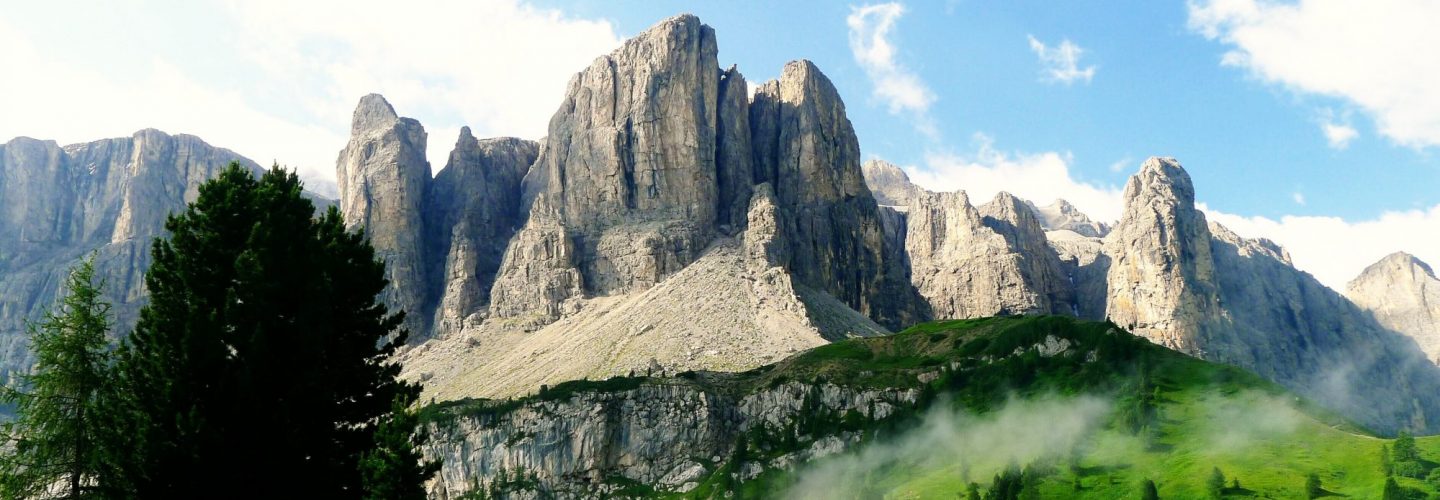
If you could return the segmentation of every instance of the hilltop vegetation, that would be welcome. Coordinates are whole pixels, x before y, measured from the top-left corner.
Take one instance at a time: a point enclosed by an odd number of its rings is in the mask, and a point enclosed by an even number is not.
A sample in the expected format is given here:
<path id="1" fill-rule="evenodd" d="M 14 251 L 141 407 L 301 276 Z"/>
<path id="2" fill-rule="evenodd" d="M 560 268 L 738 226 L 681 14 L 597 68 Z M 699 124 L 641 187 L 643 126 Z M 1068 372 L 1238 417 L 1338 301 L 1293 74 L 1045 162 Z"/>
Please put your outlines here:
<path id="1" fill-rule="evenodd" d="M 1391 454 L 1395 444 L 1244 370 L 1198 360 L 1149 343 L 1108 323 L 1046 316 L 993 318 L 925 323 L 891 336 L 848 340 L 816 348 L 775 364 L 738 374 L 687 372 L 674 377 L 627 377 L 562 384 L 530 397 L 502 402 L 480 400 L 432 405 L 424 414 L 428 422 L 446 422 L 463 415 L 501 418 L 515 408 L 538 401 L 561 401 L 583 394 L 631 391 L 644 386 L 684 386 L 736 399 L 784 384 L 918 390 L 915 404 L 878 419 L 816 407 L 802 409 L 802 419 L 787 426 L 752 425 L 741 435 L 729 456 L 713 465 L 698 486 L 682 494 L 630 482 L 612 494 L 703 498 L 780 496 L 818 498 L 840 495 L 883 498 L 963 498 L 970 486 L 983 498 L 1072 497 L 1095 498 L 1136 498 L 1147 480 L 1154 482 L 1161 498 L 1201 498 L 1213 494 L 1217 469 L 1225 484 L 1217 490 L 1227 497 L 1303 498 L 1318 478 L 1320 494 L 1379 498 L 1388 478 L 1381 460 L 1382 446 Z M 1424 479 L 1440 458 L 1440 439 L 1415 439 L 1414 456 L 1394 479 L 1403 492 L 1422 499 L 1438 490 Z M 812 448 L 829 436 L 857 436 L 860 444 L 843 453 L 790 468 L 772 466 L 798 451 Z"/>

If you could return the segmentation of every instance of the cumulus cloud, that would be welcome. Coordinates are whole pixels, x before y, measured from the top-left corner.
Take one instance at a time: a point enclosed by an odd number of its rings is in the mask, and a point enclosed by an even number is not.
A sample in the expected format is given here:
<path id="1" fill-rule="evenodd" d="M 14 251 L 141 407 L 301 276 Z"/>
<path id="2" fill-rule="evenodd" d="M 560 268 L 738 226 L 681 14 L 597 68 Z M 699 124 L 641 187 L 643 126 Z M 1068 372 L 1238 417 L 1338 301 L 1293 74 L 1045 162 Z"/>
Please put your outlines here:
<path id="1" fill-rule="evenodd" d="M 1257 78 L 1302 93 L 1342 99 L 1352 103 L 1374 120 L 1380 133 L 1400 144 L 1416 147 L 1440 146 L 1440 58 L 1430 57 L 1429 49 L 1440 45 L 1440 30 L 1434 30 L 1434 19 L 1440 19 L 1440 3 L 1423 0 L 1379 0 L 1360 2 L 1329 0 L 1302 0 L 1296 4 L 1254 0 L 1197 0 L 1190 3 L 1188 23 L 1192 30 L 1230 47 L 1221 63 L 1247 70 Z M 1349 126 L 1324 127 L 1330 143 L 1341 147 L 1356 135 Z"/>
<path id="2" fill-rule="evenodd" d="M 865 72 L 874 87 L 873 95 L 884 102 L 891 114 L 909 113 L 917 130 L 932 138 L 937 138 L 938 134 L 935 124 L 928 114 L 930 106 L 936 99 L 935 95 L 918 75 L 896 60 L 896 46 L 892 38 L 895 23 L 905 12 L 904 6 L 897 2 L 851 7 L 851 12 L 845 20 L 849 29 L 849 42 L 853 57 Z"/>
<path id="3" fill-rule="evenodd" d="M 1079 67 L 1079 59 L 1085 50 L 1069 40 L 1064 38 L 1056 47 L 1050 47 L 1033 36 L 1028 36 L 1030 48 L 1037 56 L 1042 66 L 1042 81 L 1058 83 L 1069 85 L 1077 81 L 1082 81 L 1089 83 L 1092 79 L 1096 70 L 1094 64 L 1083 68 Z"/>
<path id="4" fill-rule="evenodd" d="M 1296 267 L 1312 274 L 1321 282 L 1338 291 L 1343 291 L 1346 283 L 1355 277 L 1367 266 L 1396 251 L 1406 251 L 1429 263 L 1440 263 L 1440 204 L 1426 209 L 1389 211 L 1371 220 L 1349 221 L 1336 217 L 1287 215 L 1277 219 L 1241 216 L 1210 209 L 1202 205 L 1209 218 L 1226 226 L 1243 236 L 1268 238 L 1284 246 L 1290 253 Z"/>
<path id="5" fill-rule="evenodd" d="M 1069 155 L 1053 152 L 1036 153 L 1006 152 L 996 149 L 993 140 L 984 134 L 975 134 L 976 150 L 972 153 L 961 154 L 933 152 L 926 154 L 923 166 L 910 166 L 904 167 L 914 183 L 933 191 L 965 190 L 975 204 L 986 202 L 1002 190 L 1044 206 L 1058 198 L 1063 198 L 1094 219 L 1101 221 L 1113 221 L 1119 218 L 1123 205 L 1121 187 L 1098 184 L 1077 179 L 1071 172 Z"/>
<path id="6" fill-rule="evenodd" d="M 262 0 L 223 2 L 224 8 L 204 9 L 204 19 L 183 18 L 196 15 L 160 2 L 140 1 L 125 8 L 139 20 L 206 26 L 227 50 L 206 50 L 203 58 L 180 56 L 185 52 L 88 50 L 62 54 L 20 17 L 0 18 L 0 42 L 7 64 L 35 77 L 0 79 L 0 108 L 7 111 L 0 123 L 0 141 L 23 135 L 71 143 L 125 135 L 150 126 L 172 133 L 190 133 L 266 164 L 273 160 L 296 167 L 307 177 L 333 181 L 335 157 L 347 139 L 351 112 L 362 94 L 382 92 L 402 115 L 419 119 L 430 133 L 428 155 L 434 168 L 442 167 L 460 126 L 470 125 L 478 137 L 508 135 L 535 138 L 545 135 L 548 120 L 561 102 L 567 79 L 621 42 L 610 22 L 575 18 L 555 10 L 532 7 L 518 0 L 443 0 L 402 8 L 379 0 L 294 2 Z M 93 16 L 69 16 L 64 7 L 39 5 L 35 15 L 74 18 L 73 28 L 116 44 L 159 43 L 169 47 L 188 43 L 186 31 L 160 24 L 115 31 Z M 100 69 L 122 67 L 129 73 Z"/>

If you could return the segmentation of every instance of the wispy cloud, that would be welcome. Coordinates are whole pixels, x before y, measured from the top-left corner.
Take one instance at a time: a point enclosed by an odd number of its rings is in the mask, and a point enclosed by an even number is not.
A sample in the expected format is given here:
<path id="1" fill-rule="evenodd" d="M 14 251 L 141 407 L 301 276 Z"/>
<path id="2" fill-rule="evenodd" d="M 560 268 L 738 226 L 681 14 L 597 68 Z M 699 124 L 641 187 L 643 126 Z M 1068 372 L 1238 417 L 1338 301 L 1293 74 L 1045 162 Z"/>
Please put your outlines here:
<path id="1" fill-rule="evenodd" d="M 1327 121 L 1321 124 L 1322 130 L 1327 140 L 1328 145 L 1334 149 L 1341 150 L 1346 149 L 1351 141 L 1358 137 L 1358 131 L 1349 125 Z"/>
<path id="2" fill-rule="evenodd" d="M 1078 81 L 1091 82 L 1097 68 L 1092 64 L 1081 69 L 1079 59 L 1085 51 L 1079 46 L 1067 39 L 1062 40 L 1058 46 L 1050 47 L 1033 36 L 1028 36 L 1030 48 L 1037 56 L 1042 66 L 1042 81 L 1057 83 L 1068 85 Z"/>
<path id="3" fill-rule="evenodd" d="M 846 21 L 849 31 L 850 48 L 856 61 L 863 69 L 874 87 L 873 94 L 884 102 L 891 114 L 909 113 L 916 129 L 932 139 L 938 139 L 938 131 L 934 122 L 929 115 L 929 110 L 936 97 L 921 78 L 897 60 L 897 52 L 892 32 L 898 19 L 905 13 L 905 7 L 897 2 L 851 7 L 851 12 Z"/>
<path id="4" fill-rule="evenodd" d="M 1428 48 L 1440 46 L 1440 30 L 1434 30 L 1434 19 L 1440 19 L 1440 3 L 1424 0 L 1377 0 L 1362 2 L 1307 0 L 1292 3 L 1255 0 L 1191 0 L 1188 21 L 1191 30 L 1230 47 L 1220 63 L 1245 69 L 1262 81 L 1279 85 L 1301 94 L 1345 99 L 1374 119 L 1379 133 L 1402 145 L 1417 147 L 1440 146 L 1440 58 L 1428 56 Z M 1354 129 L 1344 124 L 1324 125 L 1324 131 L 1332 146 L 1342 147 L 1356 136 Z"/>
<path id="5" fill-rule="evenodd" d="M 1292 199 L 1296 204 L 1301 205 L 1306 205 L 1306 199 L 1303 193 L 1297 191 L 1292 193 Z"/>

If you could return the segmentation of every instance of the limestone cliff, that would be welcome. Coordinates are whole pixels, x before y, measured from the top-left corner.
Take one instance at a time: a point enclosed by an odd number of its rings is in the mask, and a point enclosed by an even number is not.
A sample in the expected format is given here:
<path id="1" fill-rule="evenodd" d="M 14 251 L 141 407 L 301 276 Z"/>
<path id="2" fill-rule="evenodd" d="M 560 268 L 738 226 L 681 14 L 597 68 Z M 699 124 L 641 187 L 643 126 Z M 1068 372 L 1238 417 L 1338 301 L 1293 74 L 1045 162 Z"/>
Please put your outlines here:
<path id="1" fill-rule="evenodd" d="M 199 184 L 211 178 L 230 163 L 237 161 L 259 173 L 261 167 L 229 150 L 212 146 L 196 137 L 147 129 L 125 137 L 59 147 L 55 142 L 20 137 L 0 146 L 0 379 L 6 379 L 11 371 L 28 369 L 30 365 L 24 323 L 35 319 L 58 298 L 65 273 L 83 256 L 95 252 L 97 276 L 105 281 L 105 298 L 114 304 L 115 335 L 123 335 L 133 326 L 144 298 L 143 275 L 150 261 L 149 249 L 153 238 L 162 235 L 165 217 L 195 198 Z"/>
<path id="2" fill-rule="evenodd" d="M 340 198 L 340 207 L 349 228 L 364 228 L 378 258 L 386 262 L 386 277 L 390 283 L 382 295 L 383 301 L 392 308 L 407 311 L 406 325 L 414 335 L 422 335 L 429 330 L 429 318 L 423 313 L 428 300 L 428 268 L 424 249 L 425 229 L 424 223 L 425 199 L 431 177 L 429 164 L 425 156 L 427 136 L 423 127 L 413 119 L 400 117 L 383 97 L 372 93 L 362 98 L 353 115 L 350 141 L 340 153 L 336 168 Z"/>
<path id="3" fill-rule="evenodd" d="M 1206 323 L 1221 315 L 1213 259 L 1210 253 L 1210 234 L 1204 214 L 1194 208 L 1194 189 L 1189 176 L 1174 158 L 1149 158 L 1127 184 L 1124 193 L 1125 208 L 1122 217 L 1105 241 L 1105 252 L 1110 258 L 1106 316 L 1120 326 L 1168 347 L 1195 355 L 1202 354 L 1199 344 Z"/>
<path id="4" fill-rule="evenodd" d="M 1369 266 L 1347 286 L 1346 295 L 1353 302 L 1370 313 L 1384 327 L 1412 338 L 1433 362 L 1440 363 L 1440 281 L 1430 266 L 1411 255 L 1403 252 L 1396 252 Z"/>
<path id="5" fill-rule="evenodd" d="M 538 145 L 532 141 L 510 138 L 478 140 L 464 127 L 447 164 L 432 180 L 426 201 L 425 226 L 427 231 L 425 259 L 431 270 L 430 289 L 435 301 L 434 323 L 436 331 L 450 331 L 481 322 L 490 300 L 490 292 L 507 246 L 526 216 L 528 208 L 522 202 L 522 182 L 538 153 Z"/>
<path id="6" fill-rule="evenodd" d="M 908 207 L 912 198 L 916 196 L 920 188 L 914 185 L 904 171 L 895 165 L 880 159 L 872 159 L 862 164 L 862 170 L 865 182 L 880 205 L 898 207 Z"/>

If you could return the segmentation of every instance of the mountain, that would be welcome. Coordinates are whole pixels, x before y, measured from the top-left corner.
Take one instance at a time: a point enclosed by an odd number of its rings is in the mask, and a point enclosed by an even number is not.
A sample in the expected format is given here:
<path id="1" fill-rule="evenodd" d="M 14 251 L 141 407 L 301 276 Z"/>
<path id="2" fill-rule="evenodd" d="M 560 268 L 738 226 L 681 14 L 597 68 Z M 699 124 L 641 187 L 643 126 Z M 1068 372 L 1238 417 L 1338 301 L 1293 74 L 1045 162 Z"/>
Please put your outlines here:
<path id="1" fill-rule="evenodd" d="M 660 370 L 747 369 L 835 339 L 882 334 L 919 318 L 898 240 L 886 237 L 886 213 L 877 205 L 862 177 L 858 143 L 834 85 L 806 60 L 786 64 L 778 79 L 758 85 L 753 101 L 737 68 L 719 69 L 714 30 L 686 14 L 665 20 L 592 63 L 573 78 L 531 165 L 506 164 L 524 171 L 520 201 L 476 196 L 476 203 L 514 207 L 518 229 L 471 229 L 476 241 L 505 242 L 494 271 L 463 279 L 447 278 L 457 302 L 468 301 L 468 313 L 439 312 L 428 342 L 418 343 L 404 355 L 407 375 L 425 381 L 431 394 L 445 397 L 514 395 L 567 380 Z M 402 279 L 392 280 L 393 305 L 419 302 L 422 317 L 444 301 Z M 406 179 L 409 164 L 398 155 L 376 155 L 374 168 L 383 179 Z M 429 272 L 455 251 L 432 239 L 422 251 L 398 250 L 390 258 L 424 254 Z M 452 231 L 452 219 L 425 216 L 419 220 L 432 235 Z M 368 230 L 408 234 L 410 225 L 375 224 Z M 371 190 L 400 200 L 421 188 Z M 442 192 L 437 175 L 423 197 Z M 367 212 L 358 206 L 348 219 L 364 221 Z M 358 124 L 352 145 L 368 136 Z M 369 114 L 362 99 L 356 122 Z M 352 169 L 342 157 L 340 176 Z"/>
<path id="2" fill-rule="evenodd" d="M 1110 230 L 1110 226 L 1102 222 L 1093 221 L 1085 214 L 1081 212 L 1067 201 L 1062 199 L 1057 199 L 1049 205 L 1042 207 L 1038 206 L 1032 202 L 1026 201 L 1026 205 L 1031 209 L 1047 230 L 1058 231 L 1062 230 L 1071 231 L 1082 236 L 1099 238 L 1107 235 Z"/>
<path id="3" fill-rule="evenodd" d="M 1380 441 L 1354 425 L 1242 369 L 1197 360 L 1133 336 L 1108 323 L 1045 316 L 978 319 L 921 324 L 893 336 L 847 340 L 813 349 L 743 373 L 685 372 L 671 377 L 638 376 L 564 383 L 531 396 L 510 400 L 465 400 L 432 405 L 422 413 L 433 439 L 424 452 L 445 465 L 430 486 L 432 498 L 459 498 L 467 494 L 560 498 L 653 496 L 762 498 L 907 497 L 953 497 L 973 481 L 991 488 L 990 479 L 1012 461 L 1033 470 L 1043 497 L 1129 498 L 1146 478 L 1157 480 L 1165 494 L 1179 499 L 1202 496 L 1211 467 L 1220 467 L 1252 495 L 1291 498 L 1300 495 L 1306 473 L 1319 472 L 1328 491 L 1361 498 L 1377 495 L 1384 481 L 1379 462 Z M 1440 439 L 1422 442 L 1426 458 L 1440 457 Z M 1433 485 L 1403 478 L 1405 486 L 1428 493 Z"/>
<path id="4" fill-rule="evenodd" d="M 104 279 L 106 300 L 112 301 L 116 335 L 125 335 L 136 320 L 144 298 L 143 274 L 150 261 L 151 240 L 162 234 L 165 217 L 196 197 L 198 185 L 236 161 L 258 173 L 262 167 L 232 151 L 209 145 L 199 138 L 147 129 L 126 137 L 62 146 L 54 142 L 21 137 L 0 145 L 0 379 L 9 379 L 11 372 L 28 369 L 31 363 L 25 332 L 26 321 L 35 321 L 57 298 L 65 273 L 85 255 L 95 254 L 97 277 Z M 308 194 L 322 210 L 333 202 Z"/>
<path id="5" fill-rule="evenodd" d="M 1432 361 L 1440 364 L 1440 281 L 1430 266 L 1411 255 L 1398 251 L 1369 266 L 1347 286 L 1346 296 L 1357 305 L 1371 313 L 1380 324 L 1389 329 L 1411 337 Z"/>
<path id="6" fill-rule="evenodd" d="M 911 182 L 907 174 L 897 166 L 888 162 L 877 159 L 872 159 L 862 163 L 862 172 L 866 183 L 871 190 L 878 204 L 883 206 L 900 207 L 908 207 L 912 199 L 916 197 L 920 189 Z"/>

